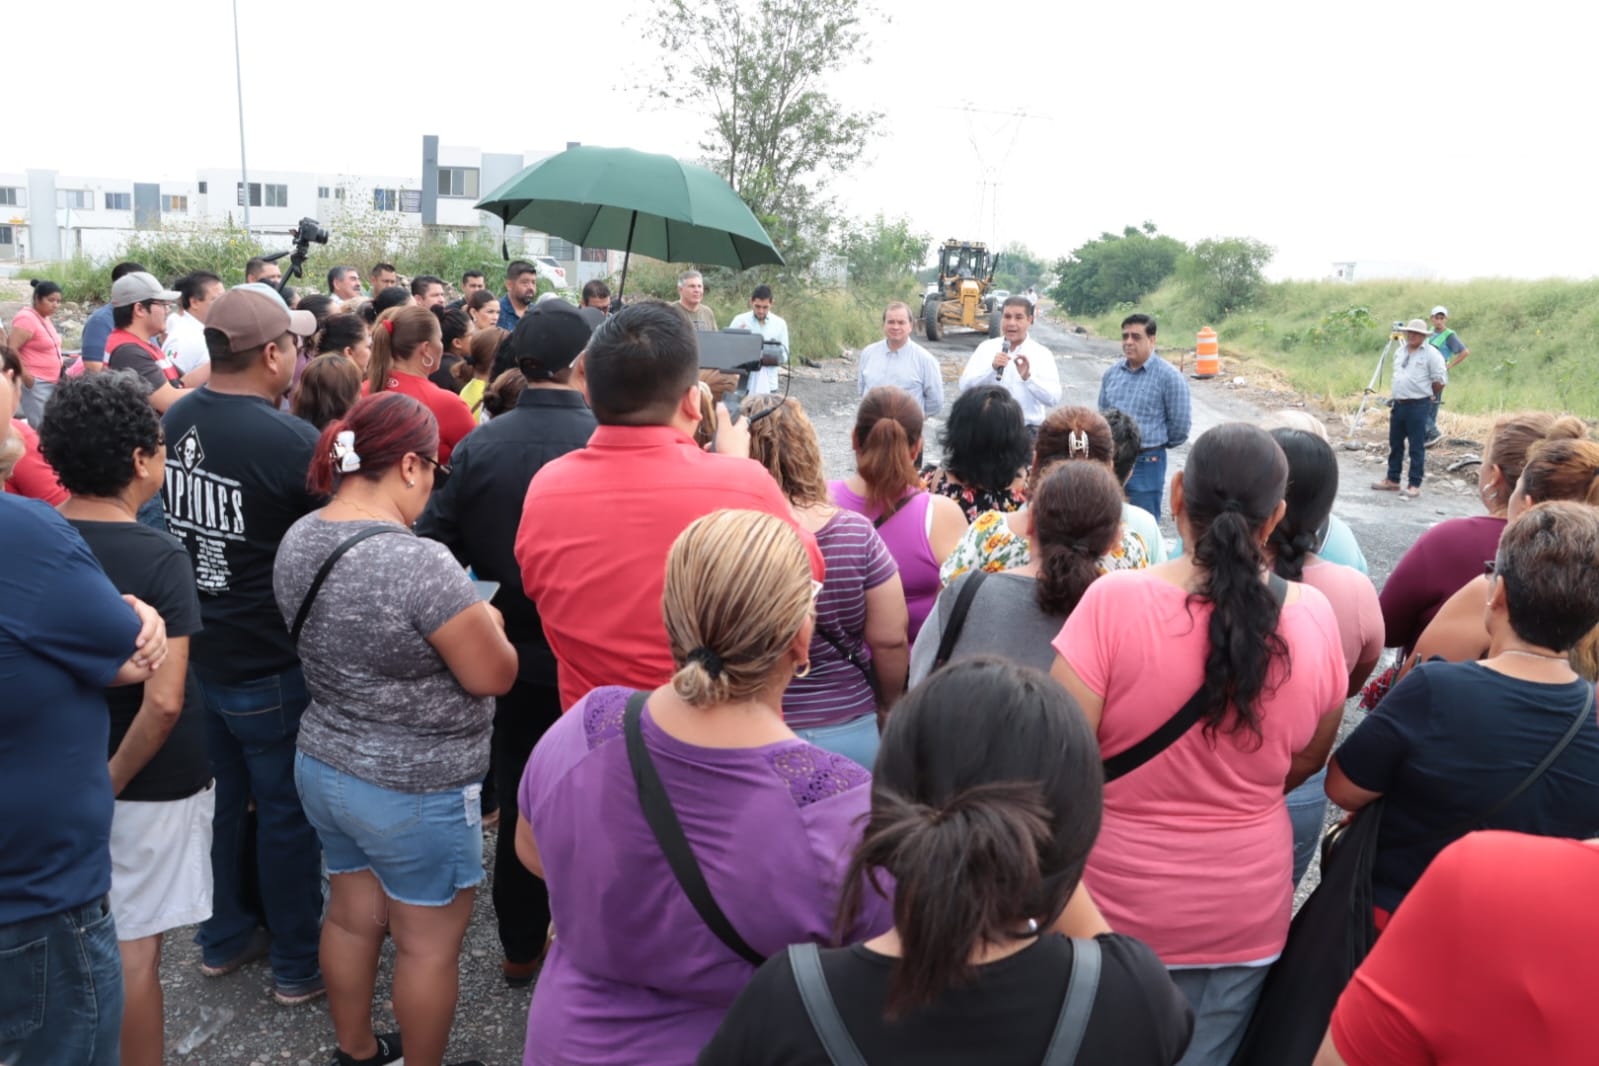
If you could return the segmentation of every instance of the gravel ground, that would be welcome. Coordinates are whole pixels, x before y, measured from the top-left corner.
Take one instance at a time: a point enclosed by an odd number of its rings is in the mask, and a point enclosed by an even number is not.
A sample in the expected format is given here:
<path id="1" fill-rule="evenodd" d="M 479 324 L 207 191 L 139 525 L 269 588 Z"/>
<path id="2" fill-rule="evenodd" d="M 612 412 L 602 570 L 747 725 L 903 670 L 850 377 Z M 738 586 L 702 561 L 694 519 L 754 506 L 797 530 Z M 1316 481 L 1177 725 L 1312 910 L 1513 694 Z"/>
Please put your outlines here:
<path id="1" fill-rule="evenodd" d="M 169 934 L 162 975 L 166 994 L 168 1063 L 319 1066 L 333 1058 L 333 1034 L 324 1001 L 293 1008 L 279 1007 L 270 997 L 270 973 L 262 962 L 220 979 L 201 977 L 198 953 L 186 929 Z M 1342 482 L 1336 509 L 1358 536 L 1379 586 L 1403 552 L 1426 527 L 1448 517 L 1478 512 L 1473 481 L 1431 475 L 1422 500 L 1411 502 L 1367 490 L 1367 483 L 1382 476 L 1383 447 L 1371 448 L 1372 428 L 1383 431 L 1386 419 L 1368 415 L 1367 448 L 1339 452 Z M 492 1066 L 520 1063 L 530 992 L 508 989 L 499 975 L 499 953 L 487 883 L 480 890 L 462 957 L 459 1005 L 447 1061 L 475 1057 Z M 848 442 L 857 400 L 854 362 L 848 359 L 819 368 L 797 367 L 791 381 L 792 396 L 803 401 L 820 434 L 830 477 L 844 476 L 853 468 Z M 1100 374 L 1120 355 L 1117 343 L 1081 335 L 1045 321 L 1035 325 L 1035 337 L 1056 353 L 1067 403 L 1095 404 Z M 1217 379 L 1191 382 L 1195 437 L 1212 425 L 1231 420 L 1258 421 L 1267 408 L 1292 404 L 1293 396 Z M 927 347 L 942 361 L 952 401 L 956 376 L 982 336 L 959 334 Z M 395 1029 L 389 995 L 393 957 L 392 944 L 385 946 L 376 998 L 378 1031 Z M 936 460 L 939 420 L 928 427 L 928 456 Z M 1177 449 L 1171 469 L 1180 469 L 1187 449 Z M 485 834 L 485 854 L 492 856 L 493 833 Z M 1315 879 L 1314 867 L 1300 893 L 1301 900 Z M 1351 729 L 1357 714 L 1348 715 L 1344 730 Z"/>

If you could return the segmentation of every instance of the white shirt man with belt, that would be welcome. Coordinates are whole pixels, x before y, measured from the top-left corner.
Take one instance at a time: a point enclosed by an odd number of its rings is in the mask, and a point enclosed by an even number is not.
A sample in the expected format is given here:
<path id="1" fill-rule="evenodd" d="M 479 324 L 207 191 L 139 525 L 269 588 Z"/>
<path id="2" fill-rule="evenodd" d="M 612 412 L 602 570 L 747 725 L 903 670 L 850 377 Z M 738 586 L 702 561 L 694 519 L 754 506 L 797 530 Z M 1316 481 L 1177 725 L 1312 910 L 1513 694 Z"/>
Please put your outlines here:
<path id="1" fill-rule="evenodd" d="M 898 387 L 918 398 L 924 417 L 932 417 L 940 413 L 943 403 L 943 383 L 938 360 L 911 338 L 912 320 L 909 305 L 896 301 L 888 305 L 884 312 L 883 325 L 884 339 L 864 347 L 859 355 L 857 381 L 859 395 L 864 396 L 870 389 L 883 386 Z"/>
<path id="2" fill-rule="evenodd" d="M 1392 402 L 1390 414 L 1390 450 L 1386 480 L 1372 484 L 1372 488 L 1381 491 L 1399 491 L 1407 498 L 1417 498 L 1424 475 L 1428 417 L 1436 396 L 1442 392 L 1448 378 L 1442 352 L 1428 341 L 1433 329 L 1423 319 L 1411 319 L 1404 330 L 1406 345 L 1395 358 L 1391 392 Z M 1402 489 L 1399 483 L 1407 442 L 1410 456 L 1408 485 Z"/>
<path id="3" fill-rule="evenodd" d="M 1011 392 L 1020 405 L 1028 428 L 1035 433 L 1048 411 L 1061 402 L 1062 390 L 1053 353 L 1028 335 L 1033 319 L 1033 308 L 1025 296 L 1013 296 L 1006 299 L 1001 310 L 1001 337 L 989 339 L 977 347 L 960 376 L 959 384 L 961 391 L 985 384 L 999 384 Z"/>

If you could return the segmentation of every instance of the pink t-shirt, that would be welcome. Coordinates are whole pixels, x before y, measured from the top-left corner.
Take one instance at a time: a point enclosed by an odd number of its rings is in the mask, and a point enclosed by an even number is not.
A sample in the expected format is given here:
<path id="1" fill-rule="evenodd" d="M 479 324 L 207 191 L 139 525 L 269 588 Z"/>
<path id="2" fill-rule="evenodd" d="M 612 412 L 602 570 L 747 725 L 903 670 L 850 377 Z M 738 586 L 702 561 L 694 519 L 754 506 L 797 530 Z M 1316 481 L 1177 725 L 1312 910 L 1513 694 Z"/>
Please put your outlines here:
<path id="1" fill-rule="evenodd" d="M 1257 707 L 1264 737 L 1257 748 L 1246 735 L 1218 734 L 1213 744 L 1198 725 L 1144 766 L 1106 786 L 1103 827 L 1089 859 L 1084 880 L 1112 928 L 1145 941 L 1168 966 L 1213 966 L 1268 961 L 1281 951 L 1287 933 L 1292 897 L 1292 834 L 1283 791 L 1292 755 L 1308 746 L 1321 715 L 1341 702 L 1348 685 L 1336 619 L 1325 596 L 1302 584 L 1282 612 L 1277 630 L 1288 646 L 1291 669 L 1273 668 Z M 1188 601 L 1188 592 L 1148 572 L 1120 570 L 1094 581 L 1053 644 L 1088 688 L 1105 699 L 1098 735 L 1103 755 L 1113 756 L 1145 738 L 1175 713 L 1200 686 L 1208 644 L 1209 604 Z"/>
<path id="2" fill-rule="evenodd" d="M 1384 623 L 1379 598 L 1369 578 L 1351 567 L 1322 560 L 1305 565 L 1302 575 L 1302 582 L 1322 592 L 1332 606 L 1338 625 L 1346 670 L 1351 673 L 1361 661 L 1374 662 L 1380 657 L 1384 644 Z"/>
<path id="3" fill-rule="evenodd" d="M 40 316 L 32 307 L 24 307 L 14 316 L 12 328 L 30 330 L 32 335 L 27 343 L 17 350 L 24 367 L 40 382 L 48 383 L 60 380 L 62 359 L 60 339 L 52 320 Z"/>

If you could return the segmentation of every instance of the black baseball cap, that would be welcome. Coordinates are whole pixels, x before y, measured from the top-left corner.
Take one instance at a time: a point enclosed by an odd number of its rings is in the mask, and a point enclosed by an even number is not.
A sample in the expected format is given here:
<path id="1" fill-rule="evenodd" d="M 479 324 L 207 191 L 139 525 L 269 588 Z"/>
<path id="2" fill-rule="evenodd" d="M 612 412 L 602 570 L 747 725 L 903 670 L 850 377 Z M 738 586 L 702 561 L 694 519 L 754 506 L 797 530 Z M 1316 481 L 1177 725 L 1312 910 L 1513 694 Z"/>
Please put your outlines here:
<path id="1" fill-rule="evenodd" d="M 595 327 L 604 320 L 603 314 L 592 308 L 577 308 L 563 299 L 552 299 L 536 304 L 525 313 L 506 342 L 510 357 L 530 380 L 546 380 L 571 365 L 586 347 Z"/>

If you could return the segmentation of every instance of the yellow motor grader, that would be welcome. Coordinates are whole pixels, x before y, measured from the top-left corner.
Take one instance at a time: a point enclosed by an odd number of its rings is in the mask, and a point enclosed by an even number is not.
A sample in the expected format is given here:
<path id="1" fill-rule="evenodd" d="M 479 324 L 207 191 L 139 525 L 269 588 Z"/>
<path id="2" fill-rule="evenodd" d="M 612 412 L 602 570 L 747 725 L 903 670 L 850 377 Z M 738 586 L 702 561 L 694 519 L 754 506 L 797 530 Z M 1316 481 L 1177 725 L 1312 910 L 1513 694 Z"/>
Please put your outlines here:
<path id="1" fill-rule="evenodd" d="M 924 296 L 921 317 L 927 339 L 936 342 L 948 328 L 958 327 L 979 331 L 992 337 L 1000 335 L 1000 311 L 993 298 L 993 276 L 999 258 L 998 253 L 991 257 L 984 243 L 948 239 L 940 249 L 938 280 Z"/>

